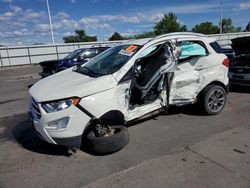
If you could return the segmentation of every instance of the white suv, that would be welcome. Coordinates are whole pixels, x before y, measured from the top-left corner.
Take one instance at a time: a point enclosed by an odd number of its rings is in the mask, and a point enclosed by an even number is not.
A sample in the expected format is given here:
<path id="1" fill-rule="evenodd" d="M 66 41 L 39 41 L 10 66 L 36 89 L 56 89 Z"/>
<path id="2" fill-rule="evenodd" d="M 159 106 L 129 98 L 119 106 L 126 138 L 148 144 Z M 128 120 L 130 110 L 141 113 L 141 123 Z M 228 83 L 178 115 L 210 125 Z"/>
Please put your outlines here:
<path id="1" fill-rule="evenodd" d="M 86 143 L 94 152 L 101 153 L 116 152 L 128 143 L 128 132 L 124 126 L 132 121 L 151 116 L 166 111 L 170 105 L 182 105 L 199 102 L 200 108 L 206 113 L 211 115 L 220 113 L 224 107 L 226 102 L 228 81 L 228 60 L 225 55 L 216 53 L 217 44 L 215 40 L 204 35 L 192 33 L 172 33 L 149 39 L 133 40 L 111 48 L 97 56 L 86 64 L 71 68 L 39 81 L 29 91 L 31 95 L 30 112 L 34 127 L 39 136 L 46 141 L 53 144 L 63 145 L 70 148 L 77 148 Z"/>

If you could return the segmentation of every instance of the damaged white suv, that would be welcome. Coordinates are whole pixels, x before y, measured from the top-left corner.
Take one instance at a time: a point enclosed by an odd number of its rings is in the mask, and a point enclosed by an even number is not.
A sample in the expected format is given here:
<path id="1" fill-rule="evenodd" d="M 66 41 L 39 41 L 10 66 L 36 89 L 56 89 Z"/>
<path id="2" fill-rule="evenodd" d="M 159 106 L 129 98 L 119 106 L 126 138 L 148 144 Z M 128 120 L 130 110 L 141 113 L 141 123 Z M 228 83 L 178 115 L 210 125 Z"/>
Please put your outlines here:
<path id="1" fill-rule="evenodd" d="M 34 127 L 39 136 L 46 141 L 53 144 L 63 145 L 70 148 L 79 148 L 84 143 L 96 153 L 108 153 L 117 151 L 128 143 L 128 134 L 125 124 L 166 111 L 170 105 L 185 105 L 199 101 L 200 107 L 206 113 L 211 115 L 220 113 L 225 105 L 227 96 L 228 76 L 228 60 L 225 55 L 216 53 L 214 48 L 219 46 L 215 40 L 204 35 L 192 33 L 171 33 L 151 39 L 145 39 L 130 41 L 109 49 L 83 65 L 71 68 L 39 81 L 29 91 L 31 95 L 30 112 Z"/>

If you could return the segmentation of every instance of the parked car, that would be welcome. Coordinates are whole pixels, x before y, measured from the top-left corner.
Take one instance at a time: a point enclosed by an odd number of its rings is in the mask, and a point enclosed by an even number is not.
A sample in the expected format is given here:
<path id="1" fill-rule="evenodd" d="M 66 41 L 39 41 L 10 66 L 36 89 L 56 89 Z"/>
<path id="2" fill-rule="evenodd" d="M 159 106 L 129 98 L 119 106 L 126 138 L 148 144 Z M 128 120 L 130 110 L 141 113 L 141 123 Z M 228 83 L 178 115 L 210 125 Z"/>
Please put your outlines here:
<path id="1" fill-rule="evenodd" d="M 183 105 L 199 102 L 200 107 L 206 114 L 213 115 L 220 113 L 223 109 L 226 103 L 228 87 L 228 58 L 223 54 L 219 54 L 213 49 L 212 44 L 216 43 L 215 39 L 209 38 L 204 35 L 192 33 L 172 33 L 149 39 L 133 40 L 109 49 L 92 59 L 82 66 L 74 67 L 39 81 L 31 87 L 29 91 L 31 96 L 30 109 L 31 118 L 36 131 L 41 138 L 52 144 L 63 145 L 70 148 L 79 147 L 83 144 L 87 144 L 95 153 L 108 153 L 117 151 L 126 145 L 129 139 L 127 130 L 124 126 L 130 123 L 160 113 L 166 113 L 169 105 Z"/>
<path id="2" fill-rule="evenodd" d="M 232 47 L 235 52 L 236 57 L 232 58 L 230 62 L 229 71 L 229 79 L 230 84 L 235 85 L 241 85 L 250 86 L 250 41 L 250 37 L 242 37 L 238 38 L 232 39 Z"/>
<path id="3" fill-rule="evenodd" d="M 39 64 L 42 68 L 42 72 L 40 74 L 42 78 L 46 77 L 55 73 L 59 72 L 75 65 L 79 63 L 82 64 L 86 63 L 87 61 L 104 51 L 110 47 L 92 47 L 90 48 L 83 48 L 75 50 L 62 59 L 45 61 L 39 63 Z"/>

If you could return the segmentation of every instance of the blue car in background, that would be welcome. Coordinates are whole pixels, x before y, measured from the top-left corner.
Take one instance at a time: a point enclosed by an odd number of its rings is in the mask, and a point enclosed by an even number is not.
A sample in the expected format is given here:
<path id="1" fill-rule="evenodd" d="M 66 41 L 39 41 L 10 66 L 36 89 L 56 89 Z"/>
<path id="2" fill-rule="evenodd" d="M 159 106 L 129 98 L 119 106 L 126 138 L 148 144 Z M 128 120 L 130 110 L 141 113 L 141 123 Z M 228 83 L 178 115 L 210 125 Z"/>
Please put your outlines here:
<path id="1" fill-rule="evenodd" d="M 43 78 L 48 76 L 66 69 L 71 67 L 79 63 L 82 64 L 86 63 L 88 61 L 92 58 L 109 48 L 110 47 L 93 47 L 89 48 L 83 48 L 75 50 L 62 59 L 45 61 L 39 63 L 39 64 L 42 68 L 42 72 L 40 74 L 41 77 Z"/>

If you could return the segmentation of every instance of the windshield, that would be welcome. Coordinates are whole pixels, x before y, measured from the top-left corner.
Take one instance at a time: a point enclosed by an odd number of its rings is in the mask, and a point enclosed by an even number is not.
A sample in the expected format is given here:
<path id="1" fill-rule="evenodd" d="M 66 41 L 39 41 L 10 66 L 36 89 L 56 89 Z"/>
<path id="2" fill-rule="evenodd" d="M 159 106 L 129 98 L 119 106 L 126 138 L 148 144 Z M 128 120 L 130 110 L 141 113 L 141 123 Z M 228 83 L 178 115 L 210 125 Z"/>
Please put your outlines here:
<path id="1" fill-rule="evenodd" d="M 77 58 L 78 54 L 82 52 L 82 50 L 80 49 L 76 50 L 74 50 L 74 51 L 69 53 L 68 55 L 63 58 L 65 59 L 73 59 Z"/>
<path id="2" fill-rule="evenodd" d="M 86 64 L 80 67 L 79 66 L 78 72 L 94 77 L 97 77 L 105 75 L 111 74 L 119 70 L 123 65 L 127 63 L 130 58 L 140 49 L 140 46 L 134 45 L 120 45 L 122 46 L 117 46 L 105 51 L 91 60 Z"/>

